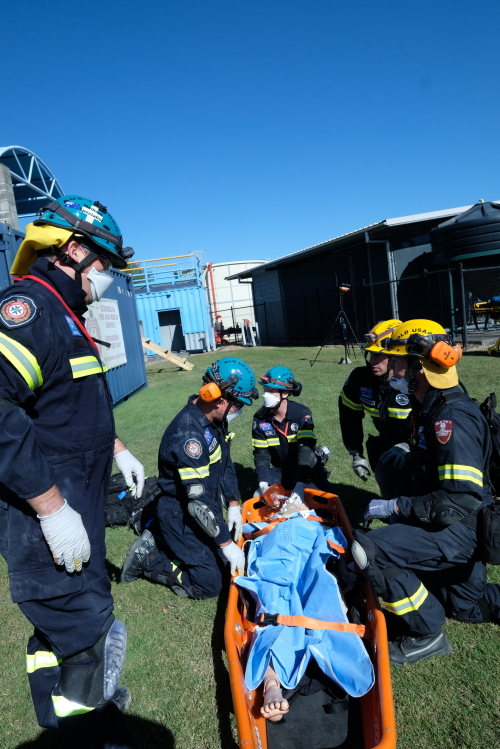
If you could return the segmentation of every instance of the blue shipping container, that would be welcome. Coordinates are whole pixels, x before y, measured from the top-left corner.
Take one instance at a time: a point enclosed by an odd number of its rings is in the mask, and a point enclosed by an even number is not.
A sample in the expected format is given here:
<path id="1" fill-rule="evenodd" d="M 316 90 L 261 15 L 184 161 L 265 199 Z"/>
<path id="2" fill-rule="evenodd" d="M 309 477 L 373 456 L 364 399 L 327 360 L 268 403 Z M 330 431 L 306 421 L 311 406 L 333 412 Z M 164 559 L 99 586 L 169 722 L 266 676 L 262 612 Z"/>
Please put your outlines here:
<path id="1" fill-rule="evenodd" d="M 192 352 L 207 351 L 216 347 L 209 312 L 209 302 L 207 292 L 203 285 L 203 252 L 195 252 L 187 255 L 159 258 L 143 261 L 133 261 L 128 267 L 134 283 L 138 315 L 143 335 L 162 347 L 176 352 L 183 351 Z M 167 259 L 175 262 L 164 263 Z M 153 352 L 148 351 L 149 355 L 154 356 Z"/>

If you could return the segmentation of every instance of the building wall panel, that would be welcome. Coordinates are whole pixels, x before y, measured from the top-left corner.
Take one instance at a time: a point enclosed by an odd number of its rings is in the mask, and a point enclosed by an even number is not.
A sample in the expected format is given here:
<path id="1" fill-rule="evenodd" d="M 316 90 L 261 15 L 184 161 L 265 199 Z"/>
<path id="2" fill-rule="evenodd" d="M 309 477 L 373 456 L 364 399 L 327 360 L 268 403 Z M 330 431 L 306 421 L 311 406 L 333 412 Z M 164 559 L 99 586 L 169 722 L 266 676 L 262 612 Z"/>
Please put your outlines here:
<path id="1" fill-rule="evenodd" d="M 214 345 L 213 334 L 210 322 L 207 293 L 203 287 L 194 286 L 179 288 L 173 287 L 159 291 L 151 291 L 147 293 L 136 293 L 136 301 L 139 320 L 142 322 L 145 337 L 149 338 L 154 342 L 161 346 L 160 326 L 158 312 L 179 309 L 181 318 L 182 331 L 185 338 L 186 350 L 191 352 L 207 350 Z M 147 353 L 153 355 L 152 351 Z"/>

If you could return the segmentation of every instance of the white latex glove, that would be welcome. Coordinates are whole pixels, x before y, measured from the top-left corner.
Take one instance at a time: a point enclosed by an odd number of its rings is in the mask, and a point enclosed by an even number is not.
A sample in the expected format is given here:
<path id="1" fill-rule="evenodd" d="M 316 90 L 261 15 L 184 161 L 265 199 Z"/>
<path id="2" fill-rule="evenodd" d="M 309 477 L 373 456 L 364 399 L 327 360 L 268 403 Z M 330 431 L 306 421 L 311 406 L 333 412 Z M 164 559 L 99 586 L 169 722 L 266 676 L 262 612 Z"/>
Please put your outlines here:
<path id="1" fill-rule="evenodd" d="M 224 555 L 230 564 L 230 569 L 233 576 L 240 574 L 244 574 L 245 564 L 245 556 L 242 550 L 236 543 L 232 542 L 229 545 L 220 547 Z"/>
<path id="2" fill-rule="evenodd" d="M 145 473 L 143 465 L 127 449 L 113 455 L 118 468 L 127 483 L 128 489 L 133 496 L 140 498 L 144 487 L 145 479 Z M 137 482 L 135 484 L 133 477 L 134 475 Z"/>
<path id="3" fill-rule="evenodd" d="M 241 538 L 242 534 L 242 525 L 243 527 L 241 508 L 239 505 L 232 505 L 228 507 L 228 525 L 230 533 L 234 528 L 234 541 L 237 542 Z"/>
<path id="4" fill-rule="evenodd" d="M 289 499 L 291 503 L 298 503 L 296 502 L 304 503 L 304 492 L 305 484 L 302 482 L 297 482 Z"/>
<path id="5" fill-rule="evenodd" d="M 269 488 L 269 484 L 266 482 L 259 482 L 259 491 L 261 496 L 263 496 L 265 492 Z"/>
<path id="6" fill-rule="evenodd" d="M 80 514 L 71 508 L 64 498 L 64 505 L 51 515 L 45 516 L 38 516 L 42 532 L 48 544 L 56 564 L 65 565 L 67 572 L 81 571 L 83 563 L 89 560 L 91 549 L 89 539 L 81 518 Z"/>
<path id="7" fill-rule="evenodd" d="M 364 481 L 368 481 L 368 478 L 371 474 L 368 462 L 357 453 L 353 455 L 352 467 L 355 474 Z"/>

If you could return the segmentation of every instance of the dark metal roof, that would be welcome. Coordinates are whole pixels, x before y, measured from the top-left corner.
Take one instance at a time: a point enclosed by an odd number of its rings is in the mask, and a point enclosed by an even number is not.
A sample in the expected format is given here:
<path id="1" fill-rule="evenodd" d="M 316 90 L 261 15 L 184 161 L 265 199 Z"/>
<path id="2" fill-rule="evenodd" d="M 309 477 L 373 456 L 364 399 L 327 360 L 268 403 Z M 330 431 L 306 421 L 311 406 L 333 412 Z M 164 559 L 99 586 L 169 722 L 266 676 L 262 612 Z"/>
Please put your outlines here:
<path id="1" fill-rule="evenodd" d="M 262 270 L 269 271 L 283 265 L 301 260 L 311 255 L 321 253 L 327 247 L 332 247 L 350 241 L 357 236 L 376 231 L 386 227 L 388 228 L 422 222 L 423 223 L 439 219 L 446 219 L 468 210 L 471 206 L 457 208 L 412 215 L 383 220 L 344 234 L 282 257 L 228 277 L 227 280 L 238 278 L 242 279 L 251 277 L 254 272 Z"/>

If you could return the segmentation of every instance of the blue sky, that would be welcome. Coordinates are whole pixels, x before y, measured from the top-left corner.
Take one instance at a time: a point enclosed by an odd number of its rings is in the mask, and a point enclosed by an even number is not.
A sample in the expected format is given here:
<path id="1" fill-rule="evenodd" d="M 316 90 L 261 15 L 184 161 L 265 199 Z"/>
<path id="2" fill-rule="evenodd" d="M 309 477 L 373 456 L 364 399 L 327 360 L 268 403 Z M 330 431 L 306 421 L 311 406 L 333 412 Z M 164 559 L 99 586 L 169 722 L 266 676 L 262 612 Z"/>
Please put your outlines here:
<path id="1" fill-rule="evenodd" d="M 140 259 L 204 249 L 211 261 L 277 257 L 385 218 L 500 199 L 500 107 L 498 90 L 500 5 L 445 0 L 405 3 L 400 0 L 361 0 L 355 4 L 331 0 L 147 0 L 87 0 L 83 2 L 20 0 L 2 8 L 3 65 L 0 145 L 22 145 L 36 152 L 53 171 L 66 191 L 82 194 L 107 204 Z"/>

